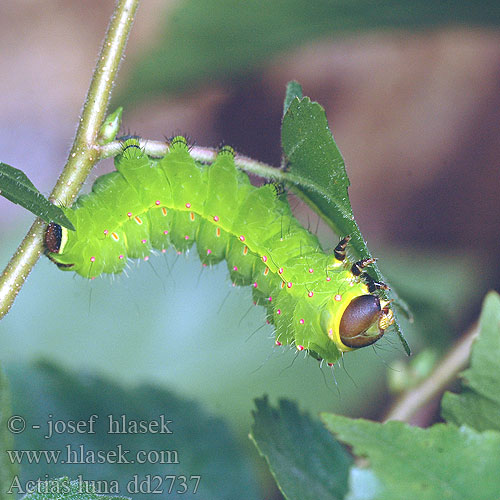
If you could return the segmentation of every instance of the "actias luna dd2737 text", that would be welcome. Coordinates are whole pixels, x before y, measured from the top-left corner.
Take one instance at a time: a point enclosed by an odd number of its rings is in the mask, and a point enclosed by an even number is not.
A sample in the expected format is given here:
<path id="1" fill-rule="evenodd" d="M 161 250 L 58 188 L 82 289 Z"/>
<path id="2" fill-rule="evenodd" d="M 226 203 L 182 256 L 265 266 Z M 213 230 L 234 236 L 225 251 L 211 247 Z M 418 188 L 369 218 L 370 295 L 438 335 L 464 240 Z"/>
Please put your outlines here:
<path id="1" fill-rule="evenodd" d="M 125 140 L 121 153 L 115 159 L 116 170 L 95 180 L 91 193 L 80 197 L 72 208 L 63 210 L 77 231 L 70 231 L 54 223 L 50 224 L 45 235 L 47 254 L 62 270 L 73 271 L 87 278 L 92 278 L 103 273 L 119 273 L 124 269 L 127 259 L 146 259 L 153 249 L 164 251 L 172 244 L 180 253 L 189 250 L 195 241 L 201 263 L 211 265 L 226 259 L 232 283 L 252 286 L 254 301 L 267 308 L 267 320 L 275 326 L 276 345 L 291 345 L 300 351 L 304 350 L 317 359 L 333 364 L 347 351 L 373 344 L 395 320 L 389 302 L 378 297 L 377 290 L 386 286 L 375 282 L 362 269 L 372 263 L 372 259 L 351 263 L 345 254 L 350 236 L 344 236 L 332 254 L 324 253 L 316 236 L 304 228 L 295 218 L 286 199 L 278 195 L 274 185 L 253 186 L 246 174 L 236 169 L 233 150 L 228 147 L 221 148 L 213 165 L 203 165 L 193 160 L 184 137 L 177 137 L 170 141 L 168 153 L 160 160 L 149 158 L 135 138 Z"/>

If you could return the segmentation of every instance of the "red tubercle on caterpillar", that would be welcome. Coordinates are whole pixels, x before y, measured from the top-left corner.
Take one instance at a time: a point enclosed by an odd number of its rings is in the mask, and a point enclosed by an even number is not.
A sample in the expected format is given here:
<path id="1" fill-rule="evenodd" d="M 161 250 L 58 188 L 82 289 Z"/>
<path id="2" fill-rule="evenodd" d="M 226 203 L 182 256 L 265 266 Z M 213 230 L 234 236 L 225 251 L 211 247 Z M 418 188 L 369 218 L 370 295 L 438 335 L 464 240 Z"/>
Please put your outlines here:
<path id="1" fill-rule="evenodd" d="M 185 240 L 189 240 L 189 236 L 187 235 L 185 235 L 184 238 Z"/>
<path id="2" fill-rule="evenodd" d="M 206 255 L 210 255 L 212 252 L 212 250 L 211 249 L 207 249 L 206 253 L 208 254 Z"/>
<path id="3" fill-rule="evenodd" d="M 149 260 L 149 256 L 145 256 L 143 259 L 144 261 L 148 261 Z"/>
<path id="4" fill-rule="evenodd" d="M 119 260 L 123 259 L 124 257 L 123 253 L 122 255 L 121 253 L 118 257 Z"/>
<path id="5" fill-rule="evenodd" d="M 132 217 L 132 213 L 131 212 L 127 212 L 127 215 L 129 218 Z"/>
<path id="6" fill-rule="evenodd" d="M 287 288 L 290 288 L 288 289 L 292 288 L 292 284 L 293 286 L 292 282 L 288 282 L 287 284 Z"/>
<path id="7" fill-rule="evenodd" d="M 312 268 L 309 268 L 308 272 L 312 274 L 314 271 Z"/>
<path id="8" fill-rule="evenodd" d="M 156 200 L 155 203 L 155 205 L 159 206 L 161 204 L 160 201 L 161 200 Z"/>
<path id="9" fill-rule="evenodd" d="M 219 221 L 219 218 L 216 214 L 213 218 L 214 221 L 217 222 Z"/>
<path id="10" fill-rule="evenodd" d="M 191 204 L 189 202 L 185 204 L 186 208 L 189 208 L 187 209 L 191 208 Z"/>
<path id="11" fill-rule="evenodd" d="M 309 293 L 308 291 L 308 297 L 311 298 L 312 298 L 314 294 L 311 290 Z"/>
<path id="12" fill-rule="evenodd" d="M 240 235 L 239 238 L 240 241 L 243 242 L 245 241 L 245 237 L 242 235 Z"/>
<path id="13" fill-rule="evenodd" d="M 142 239 L 141 242 L 142 244 L 146 244 L 147 242 L 147 240 L 146 239 Z"/>
<path id="14" fill-rule="evenodd" d="M 262 256 L 262 260 L 264 263 L 267 262 L 267 257 L 268 256 L 264 255 Z"/>
<path id="15" fill-rule="evenodd" d="M 278 309 L 277 312 L 278 315 L 281 315 L 281 309 Z"/>
<path id="16" fill-rule="evenodd" d="M 233 271 L 237 272 L 238 271 L 238 267 L 237 266 L 233 266 Z"/>
<path id="17" fill-rule="evenodd" d="M 103 232 L 106 237 L 109 233 L 109 232 L 106 228 Z"/>
<path id="18" fill-rule="evenodd" d="M 275 343 L 276 346 L 280 346 L 283 344 L 278 340 L 276 340 Z"/>
<path id="19" fill-rule="evenodd" d="M 160 251 L 162 251 L 162 253 L 166 253 L 168 251 L 164 248 Z"/>
<path id="20" fill-rule="evenodd" d="M 330 282 L 331 281 L 331 277 L 327 276 L 326 279 L 327 282 Z"/>
<path id="21" fill-rule="evenodd" d="M 302 351 L 306 348 L 302 345 L 297 345 L 296 348 L 298 351 Z"/>
<path id="22" fill-rule="evenodd" d="M 259 287 L 258 286 L 257 282 L 254 282 L 252 286 L 255 288 Z"/>
<path id="23" fill-rule="evenodd" d="M 305 322 L 305 321 L 302 317 L 299 321 L 299 322 L 302 326 Z"/>
<path id="24" fill-rule="evenodd" d="M 283 268 L 279 268 L 278 272 L 280 275 L 283 274 L 284 270 Z"/>
<path id="25" fill-rule="evenodd" d="M 340 294 L 336 294 L 334 298 L 334 300 L 340 302 L 342 300 L 342 296 Z"/>
<path id="26" fill-rule="evenodd" d="M 91 256 L 90 258 L 90 262 L 93 263 L 94 263 L 96 259 L 95 256 Z"/>

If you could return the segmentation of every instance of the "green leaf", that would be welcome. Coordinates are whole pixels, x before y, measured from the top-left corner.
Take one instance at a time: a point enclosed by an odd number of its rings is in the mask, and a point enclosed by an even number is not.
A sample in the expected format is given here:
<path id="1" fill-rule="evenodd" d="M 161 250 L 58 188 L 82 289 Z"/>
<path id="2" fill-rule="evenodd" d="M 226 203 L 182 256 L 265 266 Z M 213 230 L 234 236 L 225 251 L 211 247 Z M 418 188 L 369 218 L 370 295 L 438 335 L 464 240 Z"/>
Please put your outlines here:
<path id="1" fill-rule="evenodd" d="M 266 460 L 283 494 L 290 500 L 328 500 L 343 499 L 347 491 L 347 481 L 349 469 L 352 462 L 349 456 L 324 428 L 319 421 L 314 421 L 306 414 L 299 412 L 295 404 L 286 400 L 279 400 L 279 409 L 272 408 L 268 403 L 267 397 L 255 400 L 257 410 L 253 412 L 254 420 L 250 436 L 261 454 Z"/>
<path id="2" fill-rule="evenodd" d="M 385 500 L 417 499 L 422 500 L 441 500 L 446 499 L 461 500 L 491 500 L 497 498 L 500 490 L 500 433 L 493 431 L 479 433 L 467 427 L 458 428 L 450 424 L 438 424 L 426 429 L 410 426 L 401 422 L 389 422 L 382 424 L 361 419 L 353 420 L 346 417 L 330 414 L 321 414 L 328 429 L 342 441 L 352 446 L 356 455 L 368 458 L 374 472 L 382 483 L 385 490 L 378 498 Z"/>
<path id="3" fill-rule="evenodd" d="M 13 435 L 9 432 L 8 421 L 12 414 L 10 407 L 10 397 L 8 383 L 3 370 L 0 370 L 0 500 L 5 500 L 14 496 L 7 493 L 9 487 L 17 473 L 17 466 L 9 460 L 7 450 L 13 449 Z"/>
<path id="4" fill-rule="evenodd" d="M 158 94 L 174 90 L 183 90 L 205 84 L 213 85 L 213 81 L 243 76 L 272 61 L 273 56 L 312 40 L 374 30 L 424 29 L 446 25 L 483 25 L 494 26 L 500 24 L 500 6 L 498 2 L 490 0 L 435 1 L 431 0 L 387 0 L 383 2 L 374 2 L 370 0 L 317 0 L 313 3 L 307 0 L 254 0 L 250 2 L 229 0 L 184 0 L 176 10 L 167 9 L 163 33 L 149 54 L 142 54 L 132 74 L 130 86 L 126 99 L 132 97 L 143 98 L 153 92 Z M 116 102 L 123 102 L 124 95 Z"/>
<path id="5" fill-rule="evenodd" d="M 91 482 L 86 483 L 82 481 L 75 480 L 71 481 L 68 477 L 63 477 L 58 479 L 42 480 L 34 493 L 29 493 L 22 497 L 22 500 L 126 500 L 128 497 L 100 495 L 96 493 L 96 489 Z"/>
<path id="6" fill-rule="evenodd" d="M 81 476 L 86 480 L 118 481 L 119 488 L 111 493 L 149 500 L 155 495 L 144 493 L 148 485 L 143 486 L 142 494 L 135 492 L 141 481 L 156 475 L 173 475 L 177 477 L 169 495 L 170 480 L 161 483 L 162 493 L 157 497 L 173 499 L 194 498 L 213 500 L 240 498 L 243 490 L 247 499 L 258 499 L 257 487 L 251 467 L 224 421 L 209 414 L 197 404 L 182 398 L 167 390 L 151 385 L 124 387 L 100 377 L 89 374 L 80 375 L 45 363 L 38 363 L 34 366 L 14 365 L 7 369 L 12 389 L 12 407 L 15 414 L 23 416 L 27 424 L 25 432 L 16 435 L 15 450 L 54 450 L 61 453 L 57 464 L 49 463 L 43 456 L 39 463 L 28 463 L 28 458 L 24 456 L 21 469 L 21 484 L 39 477 L 59 477 L 63 475 L 77 479 Z M 82 422 L 79 433 L 64 427 L 67 421 Z M 49 422 L 61 421 L 59 431 L 50 435 Z M 137 475 L 137 482 L 131 489 L 126 486 Z M 99 461 L 97 451 L 111 458 Z M 133 422 L 144 422 L 142 432 Z M 193 495 L 198 475 L 200 478 L 197 493 Z M 149 427 L 149 422 L 159 422 L 158 426 Z M 93 414 L 95 423 L 90 428 L 90 419 Z M 73 463 L 67 463 L 66 456 L 72 457 Z M 184 494 L 183 479 L 184 475 L 187 489 Z M 122 463 L 118 463 L 113 453 L 117 454 Z M 40 425 L 40 429 L 33 429 L 32 425 Z"/>
<path id="7" fill-rule="evenodd" d="M 470 368 L 462 372 L 462 394 L 445 393 L 442 403 L 442 414 L 445 419 L 458 425 L 466 424 L 478 430 L 494 429 L 500 431 L 500 296 L 495 292 L 490 292 L 485 299 L 479 323 L 479 336 L 473 343 Z"/>
<path id="8" fill-rule="evenodd" d="M 282 145 L 289 169 L 288 180 L 294 184 L 294 192 L 317 212 L 338 236 L 351 235 L 350 247 L 358 259 L 371 258 L 372 256 L 354 218 L 348 195 L 349 181 L 342 156 L 335 142 L 329 127 L 324 109 L 316 102 L 312 102 L 307 96 L 302 99 L 294 98 L 288 107 L 282 122 Z M 386 282 L 377 265 L 373 264 L 368 271 L 377 281 Z M 400 326 L 396 318 L 395 329 L 408 355 L 410 354 L 410 349 L 401 331 Z M 395 300 L 407 310 L 407 308 L 392 290 L 384 295 Z"/>
<path id="9" fill-rule="evenodd" d="M 296 97 L 301 100 L 303 96 L 302 86 L 296 81 L 291 81 L 287 83 L 284 105 L 283 115 L 285 115 L 293 99 Z"/>
<path id="10" fill-rule="evenodd" d="M 61 208 L 54 205 L 47 200 L 36 188 L 28 178 L 22 171 L 4 163 L 0 163 L 0 194 L 12 202 L 20 205 L 47 222 L 55 222 L 72 230 L 75 230 L 72 224 L 66 217 Z"/>
<path id="11" fill-rule="evenodd" d="M 120 106 L 113 112 L 108 115 L 101 126 L 97 138 L 97 142 L 100 146 L 108 143 L 114 140 L 121 126 L 122 115 L 123 111 L 123 107 Z"/>

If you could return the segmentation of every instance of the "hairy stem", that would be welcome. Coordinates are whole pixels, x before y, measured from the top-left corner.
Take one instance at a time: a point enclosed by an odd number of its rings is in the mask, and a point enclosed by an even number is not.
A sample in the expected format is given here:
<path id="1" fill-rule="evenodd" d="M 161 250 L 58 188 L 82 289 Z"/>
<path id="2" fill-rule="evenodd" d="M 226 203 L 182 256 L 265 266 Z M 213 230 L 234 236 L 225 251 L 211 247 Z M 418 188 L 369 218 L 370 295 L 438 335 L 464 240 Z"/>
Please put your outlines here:
<path id="1" fill-rule="evenodd" d="M 294 182 L 295 177 L 275 167 L 240 154 L 235 153 L 235 162 L 237 167 L 246 172 L 268 179 L 279 181 L 285 181 Z M 150 156 L 159 158 L 165 156 L 168 151 L 168 145 L 166 142 L 141 139 L 140 144 L 146 153 Z M 191 156 L 196 160 L 202 162 L 210 163 L 215 160 L 217 153 L 217 149 L 197 146 L 193 146 L 190 150 Z M 122 146 L 121 141 L 113 141 L 100 148 L 100 159 L 115 156 L 120 153 Z M 304 184 L 304 180 L 300 180 L 301 184 Z"/>
<path id="2" fill-rule="evenodd" d="M 415 414 L 443 392 L 464 368 L 468 365 L 469 361 L 472 344 L 479 332 L 479 327 L 476 323 L 456 344 L 443 359 L 427 379 L 414 389 L 404 394 L 395 404 L 386 415 L 384 421 L 395 420 L 410 422 L 411 419 Z"/>
<path id="3" fill-rule="evenodd" d="M 118 0 L 106 34 L 87 95 L 74 142 L 66 164 L 50 196 L 51 200 L 69 207 L 77 195 L 83 183 L 99 157 L 96 147 L 96 138 L 105 115 L 114 82 L 138 5 L 139 0 Z M 43 251 L 43 231 L 45 223 L 37 218 L 22 242 L 0 278 L 0 319 L 8 312 L 32 268 Z"/>

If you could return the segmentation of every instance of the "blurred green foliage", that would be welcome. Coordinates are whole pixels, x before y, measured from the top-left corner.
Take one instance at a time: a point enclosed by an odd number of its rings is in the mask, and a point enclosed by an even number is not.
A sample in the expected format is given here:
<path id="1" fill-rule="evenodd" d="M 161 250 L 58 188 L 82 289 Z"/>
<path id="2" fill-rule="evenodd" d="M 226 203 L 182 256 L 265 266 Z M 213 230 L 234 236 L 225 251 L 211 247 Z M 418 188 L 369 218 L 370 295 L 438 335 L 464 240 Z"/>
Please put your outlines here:
<path id="1" fill-rule="evenodd" d="M 268 63 L 273 55 L 298 46 L 308 41 L 372 30 L 419 30 L 448 26 L 498 26 L 500 22 L 500 3 L 493 0 L 472 1 L 394 0 L 376 3 L 369 0 L 317 0 L 312 3 L 306 0 L 254 0 L 250 2 L 235 2 L 231 0 L 188 0 L 181 3 L 165 17 L 163 34 L 158 43 L 137 61 L 128 85 L 115 101 L 121 103 L 131 99 L 143 99 L 151 94 L 159 94 L 185 90 L 203 85 L 208 86 L 217 81 L 244 76 Z"/>

